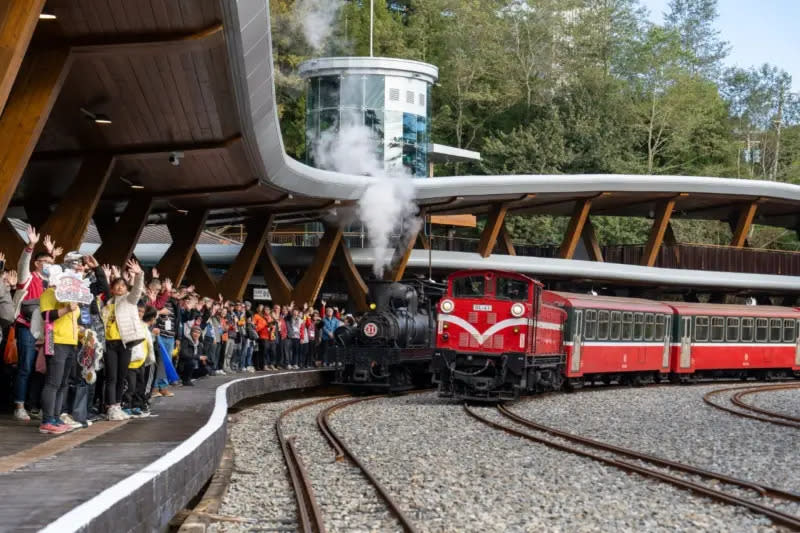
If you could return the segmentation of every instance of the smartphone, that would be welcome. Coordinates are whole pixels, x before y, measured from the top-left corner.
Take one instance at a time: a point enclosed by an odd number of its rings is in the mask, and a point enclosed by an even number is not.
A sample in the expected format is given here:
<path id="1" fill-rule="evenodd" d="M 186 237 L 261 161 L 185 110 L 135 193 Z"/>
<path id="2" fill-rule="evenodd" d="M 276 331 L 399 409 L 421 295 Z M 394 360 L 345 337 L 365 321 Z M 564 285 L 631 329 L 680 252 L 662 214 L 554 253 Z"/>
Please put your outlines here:
<path id="1" fill-rule="evenodd" d="M 0 260 L 0 272 L 3 272 L 5 269 L 5 262 L 4 260 Z"/>

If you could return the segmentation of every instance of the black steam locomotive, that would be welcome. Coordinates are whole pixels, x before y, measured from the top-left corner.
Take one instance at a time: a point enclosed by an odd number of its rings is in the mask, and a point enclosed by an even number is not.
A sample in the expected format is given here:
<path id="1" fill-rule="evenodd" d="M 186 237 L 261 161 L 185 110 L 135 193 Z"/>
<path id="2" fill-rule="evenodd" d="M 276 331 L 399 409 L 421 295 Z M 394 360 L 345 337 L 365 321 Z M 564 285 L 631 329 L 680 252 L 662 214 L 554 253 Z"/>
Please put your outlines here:
<path id="1" fill-rule="evenodd" d="M 444 291 L 444 285 L 420 281 L 394 282 L 375 281 L 369 283 L 370 310 L 360 318 L 356 324 L 339 327 L 335 333 L 336 342 L 335 355 L 338 366 L 335 382 L 343 385 L 385 392 L 396 392 L 429 385 L 431 377 L 430 368 L 435 339 L 434 334 L 436 304 Z"/>

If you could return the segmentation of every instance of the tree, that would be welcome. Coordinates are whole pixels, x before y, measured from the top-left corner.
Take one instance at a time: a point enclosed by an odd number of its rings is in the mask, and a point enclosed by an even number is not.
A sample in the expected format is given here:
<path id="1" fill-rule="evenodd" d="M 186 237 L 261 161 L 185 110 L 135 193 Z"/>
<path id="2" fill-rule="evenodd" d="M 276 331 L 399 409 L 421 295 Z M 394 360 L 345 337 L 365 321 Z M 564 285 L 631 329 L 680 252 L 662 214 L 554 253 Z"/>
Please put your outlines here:
<path id="1" fill-rule="evenodd" d="M 717 7 L 717 0 L 670 0 L 669 10 L 665 15 L 665 29 L 673 31 L 679 36 L 683 49 L 689 53 L 681 58 L 690 74 L 698 74 L 711 79 L 718 79 L 721 67 L 721 62 L 727 55 L 729 51 L 728 43 L 720 39 L 720 33 L 714 26 L 718 16 Z"/>

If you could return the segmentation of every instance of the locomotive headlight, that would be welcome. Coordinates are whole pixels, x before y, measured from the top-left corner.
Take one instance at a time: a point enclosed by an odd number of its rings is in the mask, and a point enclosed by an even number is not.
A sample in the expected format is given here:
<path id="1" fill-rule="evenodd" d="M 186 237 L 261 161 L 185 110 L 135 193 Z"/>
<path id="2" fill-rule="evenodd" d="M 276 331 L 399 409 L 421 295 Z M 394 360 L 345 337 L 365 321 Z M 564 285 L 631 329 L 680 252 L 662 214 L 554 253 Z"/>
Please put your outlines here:
<path id="1" fill-rule="evenodd" d="M 516 303 L 511 306 L 511 314 L 515 317 L 520 317 L 524 314 L 525 310 L 525 306 L 520 303 Z"/>
<path id="2" fill-rule="evenodd" d="M 370 303 L 369 305 L 369 309 L 371 310 L 375 310 L 376 308 L 376 304 L 374 303 Z"/>
<path id="3" fill-rule="evenodd" d="M 452 300 L 446 299 L 441 302 L 440 307 L 440 308 L 443 313 L 449 313 L 453 311 L 455 306 L 454 302 Z"/>

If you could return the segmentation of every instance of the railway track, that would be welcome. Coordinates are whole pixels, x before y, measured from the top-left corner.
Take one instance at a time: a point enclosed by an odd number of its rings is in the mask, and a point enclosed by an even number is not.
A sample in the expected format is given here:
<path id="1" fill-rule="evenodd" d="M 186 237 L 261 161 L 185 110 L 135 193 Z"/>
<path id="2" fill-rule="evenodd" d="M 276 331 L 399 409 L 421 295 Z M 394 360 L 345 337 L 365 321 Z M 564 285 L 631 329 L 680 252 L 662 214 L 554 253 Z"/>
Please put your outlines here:
<path id="1" fill-rule="evenodd" d="M 464 403 L 464 410 L 473 418 L 495 429 L 562 451 L 600 462 L 606 465 L 667 483 L 677 487 L 727 504 L 740 506 L 767 517 L 775 523 L 800 531 L 800 517 L 742 496 L 731 491 L 722 490 L 672 473 L 676 471 L 721 485 L 736 487 L 736 492 L 747 491 L 757 494 L 763 499 L 771 498 L 793 503 L 800 503 L 800 494 L 702 469 L 561 431 L 541 424 L 516 414 L 503 405 L 497 406 L 497 411 L 501 418 L 525 428 L 525 430 L 485 417 Z"/>
<path id="2" fill-rule="evenodd" d="M 334 397 L 315 400 L 294 406 L 282 412 L 276 421 L 275 426 L 298 506 L 299 526 L 304 533 L 325 533 L 326 529 L 320 506 L 315 495 L 308 469 L 297 451 L 294 436 L 286 436 L 282 426 L 284 418 L 291 414 L 324 403 L 340 400 L 344 397 Z M 320 432 L 334 452 L 336 461 L 341 462 L 347 460 L 357 468 L 359 475 L 370 483 L 403 530 L 409 533 L 416 533 L 416 528 L 382 484 L 334 430 L 330 424 L 330 414 L 358 403 L 373 400 L 384 396 L 371 396 L 345 400 L 323 409 L 317 414 L 316 423 Z"/>
<path id="3" fill-rule="evenodd" d="M 703 396 L 703 402 L 715 408 L 738 416 L 792 428 L 800 428 L 800 418 L 783 413 L 772 411 L 755 406 L 744 401 L 743 397 L 766 392 L 799 389 L 800 384 L 792 383 L 788 384 L 776 384 L 751 387 L 735 387 L 712 390 Z M 739 409 L 713 401 L 712 398 L 727 394 L 731 394 L 729 399 L 730 403 Z"/>

